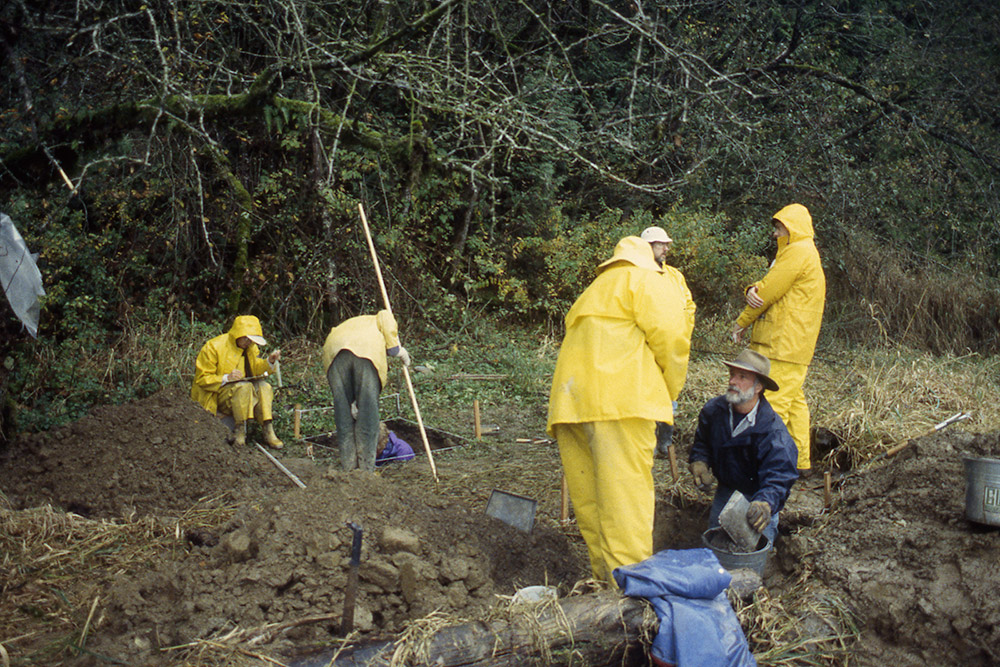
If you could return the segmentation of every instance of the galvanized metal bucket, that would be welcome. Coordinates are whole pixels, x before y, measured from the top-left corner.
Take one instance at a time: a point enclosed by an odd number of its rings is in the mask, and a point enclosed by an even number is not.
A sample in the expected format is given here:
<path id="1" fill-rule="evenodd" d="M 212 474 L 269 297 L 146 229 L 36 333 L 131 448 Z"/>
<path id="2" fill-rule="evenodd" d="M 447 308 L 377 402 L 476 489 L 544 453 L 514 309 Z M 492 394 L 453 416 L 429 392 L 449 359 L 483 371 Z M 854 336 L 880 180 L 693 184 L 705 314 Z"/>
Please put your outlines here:
<path id="1" fill-rule="evenodd" d="M 702 542 L 707 548 L 711 549 L 721 565 L 727 570 L 732 570 L 744 568 L 751 570 L 762 576 L 765 565 L 772 546 L 771 541 L 762 535 L 755 551 L 748 553 L 736 553 L 727 546 L 736 546 L 721 527 L 715 527 L 705 531 L 702 536 Z"/>
<path id="2" fill-rule="evenodd" d="M 963 459 L 966 477 L 966 515 L 967 519 L 974 522 L 996 526 L 1000 526 L 1000 459 L 967 457 Z"/>

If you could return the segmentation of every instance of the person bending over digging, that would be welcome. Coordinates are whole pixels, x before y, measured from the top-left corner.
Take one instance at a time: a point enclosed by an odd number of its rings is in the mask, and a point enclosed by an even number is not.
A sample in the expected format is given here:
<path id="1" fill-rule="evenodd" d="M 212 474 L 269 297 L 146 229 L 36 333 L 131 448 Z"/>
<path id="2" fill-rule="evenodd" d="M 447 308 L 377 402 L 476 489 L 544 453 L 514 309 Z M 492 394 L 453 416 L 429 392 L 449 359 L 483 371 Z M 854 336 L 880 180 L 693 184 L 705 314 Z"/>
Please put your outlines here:
<path id="1" fill-rule="evenodd" d="M 380 419 L 378 398 L 387 376 L 387 356 L 398 357 L 406 366 L 410 366 L 410 356 L 399 340 L 397 323 L 389 310 L 381 310 L 375 315 L 363 315 L 348 319 L 330 331 L 323 346 L 323 364 L 334 400 L 334 413 L 342 467 L 348 471 L 358 468 L 368 471 L 374 471 Z"/>
<path id="2" fill-rule="evenodd" d="M 254 316 L 245 315 L 236 317 L 230 331 L 209 340 L 201 349 L 196 360 L 196 371 L 191 390 L 191 398 L 202 405 L 207 411 L 218 416 L 232 415 L 235 425 L 230 441 L 239 446 L 246 445 L 246 420 L 252 416 L 261 425 L 265 442 L 273 448 L 280 448 L 284 445 L 274 432 L 272 420 L 273 389 L 264 377 L 275 369 L 271 366 L 280 359 L 280 350 L 275 350 L 266 359 L 259 357 L 259 348 L 266 345 L 259 319 Z"/>
<path id="3" fill-rule="evenodd" d="M 379 467 L 391 463 L 397 462 L 401 463 L 415 458 L 415 454 L 411 446 L 393 432 L 388 429 L 384 421 L 379 424 L 379 433 L 377 442 L 375 466 Z"/>
<path id="4" fill-rule="evenodd" d="M 764 390 L 777 391 L 779 386 L 769 375 L 771 362 L 759 353 L 745 349 L 731 362 L 723 362 L 729 369 L 730 377 L 726 393 L 709 401 L 701 410 L 689 459 L 689 468 L 696 486 L 703 491 L 708 491 L 713 481 L 712 472 L 719 481 L 709 515 L 709 528 L 719 527 L 719 516 L 735 489 L 743 493 L 751 501 L 746 516 L 753 529 L 764 534 L 773 543 L 777 534 L 778 516 L 798 475 L 796 467 L 797 451 L 787 429 L 763 395 Z"/>

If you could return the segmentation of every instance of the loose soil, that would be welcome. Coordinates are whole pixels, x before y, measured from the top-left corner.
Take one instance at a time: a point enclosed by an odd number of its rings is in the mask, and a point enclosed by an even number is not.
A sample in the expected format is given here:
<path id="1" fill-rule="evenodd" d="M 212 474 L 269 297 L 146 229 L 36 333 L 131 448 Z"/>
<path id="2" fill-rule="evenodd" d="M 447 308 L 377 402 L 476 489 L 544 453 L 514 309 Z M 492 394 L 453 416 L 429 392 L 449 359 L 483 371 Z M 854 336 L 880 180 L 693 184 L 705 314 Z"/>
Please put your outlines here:
<path id="1" fill-rule="evenodd" d="M 169 526 L 196 511 L 208 517 L 199 527 L 179 531 L 172 543 L 124 572 L 88 573 L 89 583 L 101 589 L 87 647 L 92 653 L 65 659 L 63 664 L 105 664 L 108 658 L 138 665 L 182 664 L 184 652 L 161 650 L 239 632 L 253 634 L 255 651 L 281 657 L 332 644 L 337 637 L 351 567 L 352 523 L 363 531 L 353 629 L 361 639 L 392 638 L 414 620 L 433 613 L 458 618 L 475 618 L 523 586 L 548 583 L 566 593 L 588 574 L 577 528 L 559 524 L 559 458 L 553 442 L 488 442 L 448 448 L 437 460 L 440 483 L 436 485 L 425 457 L 371 473 L 338 471 L 333 457 L 319 461 L 291 456 L 301 445 L 276 454 L 307 486 L 300 490 L 253 446 L 240 449 L 226 443 L 227 429 L 176 388 L 126 406 L 103 407 L 65 428 L 19 438 L 0 459 L 0 485 L 13 512 L 45 504 L 98 521 L 150 516 Z M 764 576 L 773 596 L 804 580 L 819 595 L 831 594 L 848 603 L 863 634 L 852 665 L 964 664 L 970 666 L 1000 664 L 1000 530 L 972 524 L 965 520 L 963 455 L 1000 457 L 1000 434 L 974 437 L 955 428 L 920 439 L 881 466 L 849 474 L 837 485 L 833 512 L 823 511 L 821 479 L 798 484 L 782 517 L 781 534 Z M 692 492 L 684 480 L 670 485 L 665 463 L 659 460 L 656 549 L 699 547 L 710 498 Z M 534 529 L 527 534 L 485 514 L 485 501 L 493 487 L 538 498 L 539 507 Z M 6 572 L 3 587 L 44 587 L 46 582 Z M 7 644 L 13 655 L 31 652 L 29 639 Z"/>

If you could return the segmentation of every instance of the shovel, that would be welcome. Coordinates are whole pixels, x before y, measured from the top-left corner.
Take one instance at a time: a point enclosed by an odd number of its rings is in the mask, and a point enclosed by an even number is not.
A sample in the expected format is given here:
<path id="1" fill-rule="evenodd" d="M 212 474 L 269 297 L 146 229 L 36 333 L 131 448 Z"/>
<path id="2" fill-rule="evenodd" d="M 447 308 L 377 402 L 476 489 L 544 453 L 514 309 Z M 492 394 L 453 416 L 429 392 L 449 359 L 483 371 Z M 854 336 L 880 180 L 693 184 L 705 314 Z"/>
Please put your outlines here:
<path id="1" fill-rule="evenodd" d="M 486 508 L 486 514 L 502 521 L 526 533 L 530 533 L 533 527 L 537 502 L 533 499 L 507 492 L 493 489 Z"/>
<path id="2" fill-rule="evenodd" d="M 754 530 L 747 521 L 746 514 L 749 507 L 749 501 L 740 491 L 734 491 L 719 516 L 719 523 L 732 540 L 735 545 L 747 553 L 755 551 L 760 538 L 760 533 Z"/>

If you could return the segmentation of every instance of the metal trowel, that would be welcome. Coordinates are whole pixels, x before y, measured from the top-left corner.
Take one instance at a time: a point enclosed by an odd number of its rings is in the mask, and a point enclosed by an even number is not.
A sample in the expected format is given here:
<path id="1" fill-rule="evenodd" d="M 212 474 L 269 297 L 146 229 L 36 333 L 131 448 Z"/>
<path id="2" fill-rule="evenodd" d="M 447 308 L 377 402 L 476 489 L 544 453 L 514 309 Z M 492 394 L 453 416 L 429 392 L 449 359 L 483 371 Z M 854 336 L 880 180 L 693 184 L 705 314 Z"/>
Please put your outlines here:
<path id="1" fill-rule="evenodd" d="M 751 552 L 755 550 L 761 535 L 751 527 L 746 517 L 749 506 L 749 501 L 740 491 L 734 491 L 719 516 L 720 525 L 728 535 L 735 545 L 745 552 Z"/>

